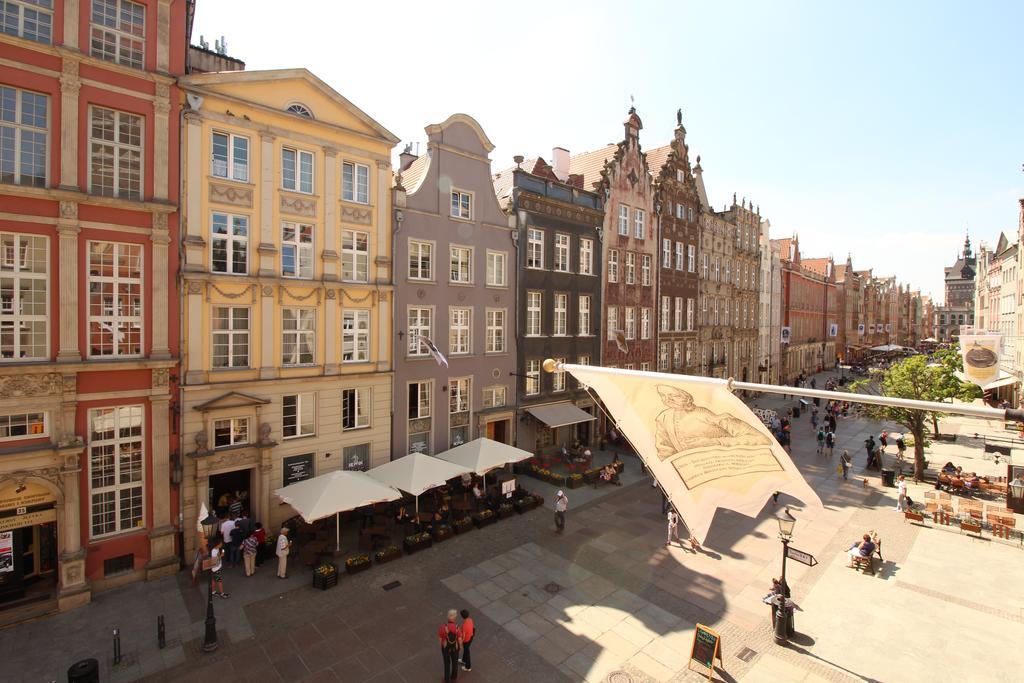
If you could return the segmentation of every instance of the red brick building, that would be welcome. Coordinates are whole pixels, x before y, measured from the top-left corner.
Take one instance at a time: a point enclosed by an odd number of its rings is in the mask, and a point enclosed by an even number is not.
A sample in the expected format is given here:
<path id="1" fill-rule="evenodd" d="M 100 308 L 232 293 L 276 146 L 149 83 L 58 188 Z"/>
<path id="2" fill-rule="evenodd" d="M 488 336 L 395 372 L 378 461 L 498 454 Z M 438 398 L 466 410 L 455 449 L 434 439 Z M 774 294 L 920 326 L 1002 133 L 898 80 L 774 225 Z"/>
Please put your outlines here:
<path id="1" fill-rule="evenodd" d="M 179 94 L 174 79 L 185 72 L 187 0 L 62 0 L 16 0 L 0 4 L 5 30 L 0 39 L 0 273 L 0 555 L 9 547 L 13 562 L 0 573 L 0 622 L 88 602 L 93 590 L 177 571 L 177 502 L 174 481 L 178 465 L 175 404 L 178 304 L 175 281 L 178 266 Z"/>
<path id="2" fill-rule="evenodd" d="M 835 344 L 840 316 L 834 269 L 831 259 L 815 259 L 803 260 L 800 253 L 798 237 L 773 240 L 779 244 L 782 270 L 782 316 L 783 344 L 780 373 L 780 382 L 791 382 L 801 375 L 807 376 L 825 368 L 834 367 L 836 359 Z"/>

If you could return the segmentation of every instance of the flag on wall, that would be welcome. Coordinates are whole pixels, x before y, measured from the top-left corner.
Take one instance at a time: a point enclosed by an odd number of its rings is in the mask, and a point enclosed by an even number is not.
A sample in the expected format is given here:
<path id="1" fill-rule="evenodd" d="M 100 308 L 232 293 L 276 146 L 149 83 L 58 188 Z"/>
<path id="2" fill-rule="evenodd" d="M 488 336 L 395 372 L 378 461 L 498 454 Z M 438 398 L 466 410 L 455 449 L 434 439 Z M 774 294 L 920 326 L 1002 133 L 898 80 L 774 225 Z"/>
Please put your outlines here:
<path id="1" fill-rule="evenodd" d="M 449 362 L 432 340 L 426 336 L 421 334 L 417 336 L 419 340 L 426 347 L 429 353 L 435 360 L 439 366 L 449 367 Z"/>
<path id="2" fill-rule="evenodd" d="M 781 344 L 789 344 L 791 336 L 791 327 L 787 326 L 781 327 Z"/>
<path id="3" fill-rule="evenodd" d="M 962 357 L 965 380 L 983 387 L 996 380 L 1000 374 L 999 367 L 999 358 L 1002 352 L 1002 334 L 960 334 L 960 352 Z"/>
<path id="4" fill-rule="evenodd" d="M 829 329 L 829 337 L 836 337 L 838 333 L 838 323 L 831 323 Z"/>
<path id="5" fill-rule="evenodd" d="M 862 336 L 865 332 L 865 325 L 863 324 L 859 324 L 858 327 L 858 335 Z"/>
<path id="6" fill-rule="evenodd" d="M 564 364 L 563 368 L 597 393 L 615 420 L 617 428 L 627 436 L 693 534 L 700 540 L 705 539 L 716 510 L 724 508 L 755 517 L 775 491 L 791 494 L 808 505 L 821 506 L 820 500 L 763 422 L 737 397 L 726 389 L 726 381 L 707 378 Z"/>

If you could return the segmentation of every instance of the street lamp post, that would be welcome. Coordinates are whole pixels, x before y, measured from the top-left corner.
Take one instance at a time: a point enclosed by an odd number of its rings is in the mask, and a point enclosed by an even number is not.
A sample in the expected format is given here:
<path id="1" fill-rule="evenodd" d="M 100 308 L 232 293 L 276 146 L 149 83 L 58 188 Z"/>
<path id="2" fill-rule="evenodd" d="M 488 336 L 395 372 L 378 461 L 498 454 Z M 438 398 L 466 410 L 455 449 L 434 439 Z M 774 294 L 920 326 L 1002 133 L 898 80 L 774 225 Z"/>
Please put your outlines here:
<path id="1" fill-rule="evenodd" d="M 791 607 L 786 603 L 790 592 L 786 580 L 786 564 L 788 552 L 788 546 L 791 539 L 796 520 L 790 513 L 788 507 L 781 512 L 776 517 L 779 527 L 780 539 L 783 545 L 782 566 L 780 582 L 781 593 L 776 596 L 776 604 L 777 608 L 774 633 L 775 641 L 780 644 L 788 641 L 791 627 Z"/>
<path id="2" fill-rule="evenodd" d="M 216 621 L 213 604 L 213 569 L 212 561 L 209 569 L 207 613 L 206 611 L 204 643 L 202 647 L 205 652 L 212 652 L 218 648 L 218 641 L 216 629 Z M 211 548 L 220 520 L 211 512 L 200 523 L 208 540 L 207 547 Z"/>

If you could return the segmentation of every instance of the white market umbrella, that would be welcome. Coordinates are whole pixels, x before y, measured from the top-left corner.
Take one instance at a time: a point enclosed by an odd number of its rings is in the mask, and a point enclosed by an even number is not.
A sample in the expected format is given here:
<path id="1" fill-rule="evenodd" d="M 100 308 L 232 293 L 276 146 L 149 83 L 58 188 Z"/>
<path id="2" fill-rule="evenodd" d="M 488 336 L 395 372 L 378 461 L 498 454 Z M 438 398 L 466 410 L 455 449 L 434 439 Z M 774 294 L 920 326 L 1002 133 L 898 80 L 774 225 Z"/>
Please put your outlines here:
<path id="1" fill-rule="evenodd" d="M 510 463 L 516 463 L 534 456 L 527 451 L 486 438 L 479 438 L 465 444 L 458 446 L 438 455 L 437 458 L 468 468 L 472 471 L 483 476 L 486 483 L 485 476 L 487 472 Z"/>
<path id="2" fill-rule="evenodd" d="M 336 470 L 325 474 L 275 490 L 275 495 L 295 509 L 302 517 L 308 523 L 334 515 L 336 516 L 336 550 L 340 552 L 340 513 L 376 503 L 393 501 L 401 498 L 401 493 L 360 471 L 348 471 Z"/>
<path id="3" fill-rule="evenodd" d="M 371 469 L 366 474 L 380 482 L 415 496 L 416 502 L 416 512 L 418 516 L 418 498 L 423 492 L 443 485 L 450 479 L 472 472 L 470 468 L 427 455 L 418 453 L 413 453 Z"/>

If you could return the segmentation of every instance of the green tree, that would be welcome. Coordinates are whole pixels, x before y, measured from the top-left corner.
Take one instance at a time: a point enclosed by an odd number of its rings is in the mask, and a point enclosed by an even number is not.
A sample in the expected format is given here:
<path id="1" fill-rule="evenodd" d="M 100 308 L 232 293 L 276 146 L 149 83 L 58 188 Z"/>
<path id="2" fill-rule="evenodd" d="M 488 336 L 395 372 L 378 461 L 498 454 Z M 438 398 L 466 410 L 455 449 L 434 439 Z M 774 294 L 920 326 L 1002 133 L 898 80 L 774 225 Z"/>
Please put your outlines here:
<path id="1" fill-rule="evenodd" d="M 978 387 L 960 381 L 953 373 L 956 368 L 953 359 L 943 357 L 931 363 L 925 355 L 916 355 L 895 363 L 872 378 L 858 381 L 850 385 L 850 391 L 857 393 L 874 393 L 889 397 L 928 401 L 945 402 L 951 399 L 972 400 L 981 394 Z M 914 475 L 916 480 L 922 480 L 925 468 L 924 447 L 928 417 L 932 420 L 933 434 L 938 434 L 938 419 L 943 413 L 895 407 L 865 404 L 865 413 L 872 419 L 895 422 L 903 426 L 914 436 Z"/>

